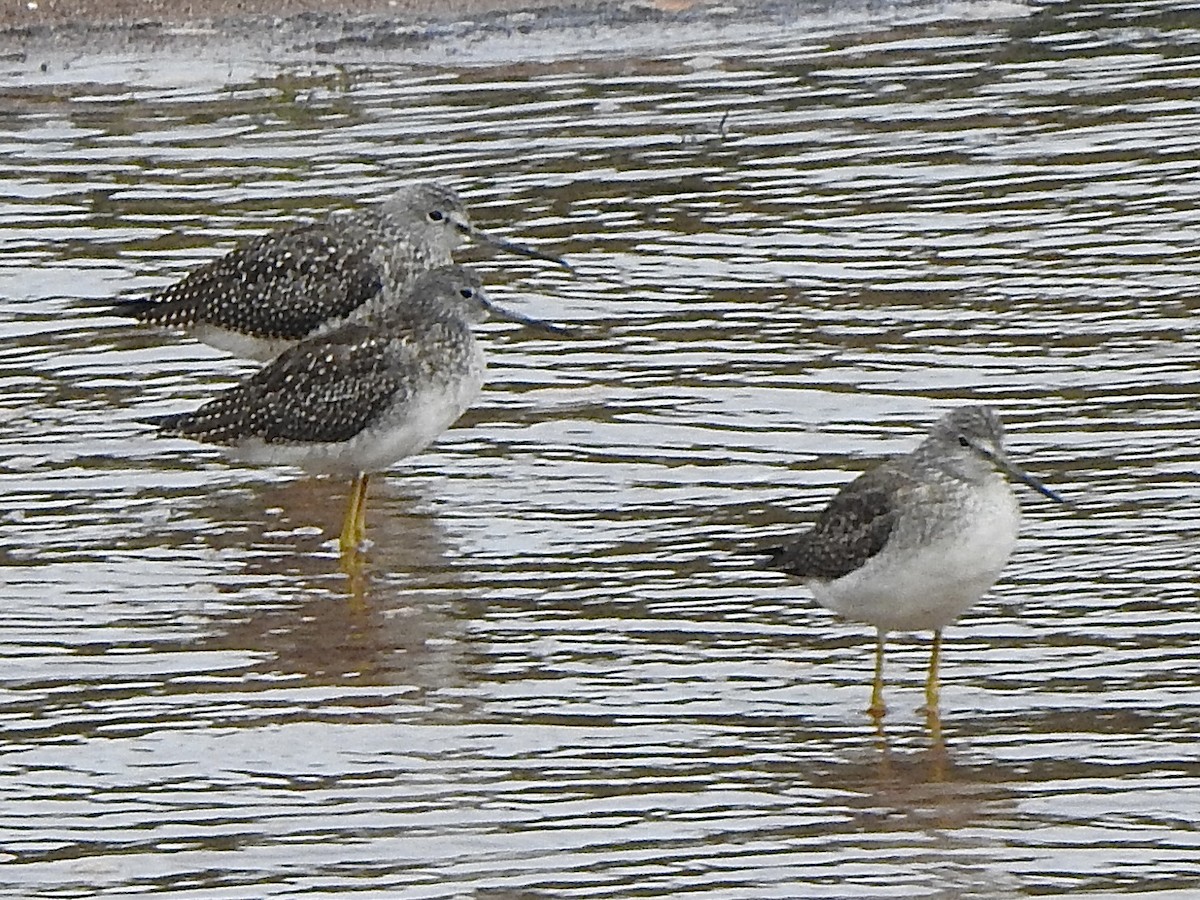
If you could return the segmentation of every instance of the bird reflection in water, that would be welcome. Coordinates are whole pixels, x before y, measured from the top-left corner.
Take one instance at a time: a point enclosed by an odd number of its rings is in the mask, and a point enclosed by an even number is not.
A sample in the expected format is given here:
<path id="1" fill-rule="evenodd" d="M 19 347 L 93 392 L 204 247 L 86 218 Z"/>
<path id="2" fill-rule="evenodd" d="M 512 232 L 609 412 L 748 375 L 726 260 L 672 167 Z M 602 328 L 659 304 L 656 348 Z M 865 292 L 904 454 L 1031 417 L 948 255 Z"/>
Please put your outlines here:
<path id="1" fill-rule="evenodd" d="M 317 550 L 324 541 L 323 521 L 339 514 L 341 485 L 334 481 L 308 479 L 270 484 L 258 490 L 253 509 L 267 509 L 267 522 L 248 520 L 230 543 L 245 549 L 242 570 L 225 591 L 250 597 L 241 617 L 224 616 L 217 632 L 205 641 L 214 649 L 234 649 L 267 655 L 259 668 L 274 675 L 300 675 L 308 683 L 404 684 L 433 691 L 460 682 L 456 635 L 461 627 L 454 614 L 456 597 L 446 590 L 445 569 L 451 556 L 435 517 L 419 509 L 424 501 L 403 495 L 394 483 L 381 483 L 380 504 L 388 513 L 379 517 L 377 551 L 369 558 L 359 553 L 350 558 Z"/>

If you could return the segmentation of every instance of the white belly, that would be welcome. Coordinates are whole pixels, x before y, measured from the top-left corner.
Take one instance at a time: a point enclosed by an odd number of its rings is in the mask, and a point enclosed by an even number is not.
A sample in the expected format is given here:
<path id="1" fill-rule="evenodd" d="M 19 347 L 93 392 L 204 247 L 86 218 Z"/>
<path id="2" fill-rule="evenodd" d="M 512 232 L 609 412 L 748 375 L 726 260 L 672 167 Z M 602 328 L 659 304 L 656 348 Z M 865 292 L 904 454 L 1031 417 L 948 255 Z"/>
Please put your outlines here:
<path id="1" fill-rule="evenodd" d="M 904 539 L 920 532 L 899 521 L 883 550 L 855 571 L 832 581 L 809 581 L 809 586 L 819 603 L 849 619 L 865 622 L 887 631 L 935 630 L 953 621 L 993 586 L 1015 546 L 1020 520 L 1019 506 L 1009 485 L 998 476 L 965 505 L 960 514 L 950 518 L 932 534 L 923 535 L 927 540 L 911 543 Z"/>
<path id="2" fill-rule="evenodd" d="M 229 353 L 239 358 L 269 362 L 298 341 L 279 338 L 265 338 L 241 333 L 200 321 L 188 329 L 192 337 L 201 342 Z"/>
<path id="3" fill-rule="evenodd" d="M 336 443 L 309 443 L 269 444 L 258 438 L 246 441 L 230 449 L 232 458 L 254 463 L 293 465 L 315 474 L 340 474 L 348 476 L 385 470 L 398 460 L 422 451 L 454 423 L 477 397 L 483 382 L 484 369 L 481 353 L 471 370 L 449 384 L 424 389 L 408 404 L 382 416 L 350 440 Z"/>

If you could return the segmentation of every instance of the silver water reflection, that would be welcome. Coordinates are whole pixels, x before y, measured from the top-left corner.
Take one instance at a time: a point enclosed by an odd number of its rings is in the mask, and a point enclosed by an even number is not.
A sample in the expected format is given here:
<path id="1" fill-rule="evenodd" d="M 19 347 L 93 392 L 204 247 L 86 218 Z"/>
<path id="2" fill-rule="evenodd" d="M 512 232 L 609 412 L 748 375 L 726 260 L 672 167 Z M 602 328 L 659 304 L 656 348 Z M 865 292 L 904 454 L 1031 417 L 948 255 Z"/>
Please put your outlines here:
<path id="1" fill-rule="evenodd" d="M 1195 663 L 1196 255 L 1200 86 L 1196 12 L 1153 4 L 1055 7 L 1000 21 L 994 5 L 963 22 L 810 21 L 751 28 L 650 55 L 592 55 L 592 38 L 531 36 L 518 45 L 533 61 L 511 64 L 500 40 L 442 63 L 384 56 L 338 67 L 122 65 L 104 60 L 6 62 L 0 382 L 4 563 L 0 884 L 20 897 L 90 896 L 101 891 L 197 896 L 579 897 L 998 897 L 1036 894 L 1185 896 L 1200 878 L 1200 680 Z M 357 583 L 346 581 L 330 544 L 344 499 L 340 485 L 229 465 L 207 447 L 155 439 L 138 418 L 198 404 L 246 366 L 174 337 L 139 331 L 103 314 L 102 300 L 159 286 L 235 241 L 288 219 L 379 196 L 407 177 L 447 178 L 464 191 L 480 224 L 569 256 L 577 277 L 531 261 L 475 257 L 499 296 L 583 332 L 573 341 L 550 340 L 501 324 L 487 330 L 492 382 L 478 406 L 429 453 L 398 466 L 373 495 L 370 563 Z M 865 718 L 872 635 L 819 609 L 801 589 L 757 568 L 755 547 L 797 527 L 871 458 L 910 447 L 940 409 L 983 399 L 1003 409 L 1015 453 L 1076 506 L 1027 505 L 1026 536 L 1000 586 L 946 635 L 942 740 L 917 713 L 927 638 L 898 639 L 889 655 L 892 711 L 882 735 Z"/>

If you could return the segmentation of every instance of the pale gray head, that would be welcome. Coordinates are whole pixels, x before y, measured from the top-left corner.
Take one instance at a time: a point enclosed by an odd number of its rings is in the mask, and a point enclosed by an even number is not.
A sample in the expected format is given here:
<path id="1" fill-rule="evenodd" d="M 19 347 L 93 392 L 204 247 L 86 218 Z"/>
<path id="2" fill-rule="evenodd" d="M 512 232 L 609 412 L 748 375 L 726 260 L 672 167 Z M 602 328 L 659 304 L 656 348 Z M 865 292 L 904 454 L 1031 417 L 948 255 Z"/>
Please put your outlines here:
<path id="1" fill-rule="evenodd" d="M 423 273 L 414 284 L 409 295 L 418 304 L 424 302 L 434 302 L 467 322 L 482 322 L 491 315 L 558 335 L 569 335 L 568 331 L 552 324 L 517 313 L 494 304 L 488 296 L 477 273 L 463 266 L 452 265 L 437 268 Z"/>
<path id="2" fill-rule="evenodd" d="M 464 203 L 453 190 L 435 183 L 414 183 L 402 187 L 382 204 L 382 212 L 396 225 L 420 238 L 421 242 L 439 249 L 445 257 L 462 244 L 471 231 L 472 226 Z"/>
<path id="3" fill-rule="evenodd" d="M 1010 460 L 1003 446 L 1004 436 L 1003 426 L 997 414 L 989 407 L 978 405 L 960 407 L 941 417 L 932 427 L 927 438 L 916 452 L 918 456 L 967 481 L 981 482 L 997 471 L 1009 475 L 1057 502 L 1066 502 L 1061 497 L 1023 470 Z"/>
<path id="4" fill-rule="evenodd" d="M 560 258 L 520 244 L 486 234 L 475 227 L 471 220 L 465 204 L 454 190 L 436 183 L 425 182 L 406 185 L 383 204 L 383 213 L 405 228 L 422 235 L 425 240 L 449 254 L 469 238 L 510 253 L 551 262 L 569 268 L 568 264 Z"/>

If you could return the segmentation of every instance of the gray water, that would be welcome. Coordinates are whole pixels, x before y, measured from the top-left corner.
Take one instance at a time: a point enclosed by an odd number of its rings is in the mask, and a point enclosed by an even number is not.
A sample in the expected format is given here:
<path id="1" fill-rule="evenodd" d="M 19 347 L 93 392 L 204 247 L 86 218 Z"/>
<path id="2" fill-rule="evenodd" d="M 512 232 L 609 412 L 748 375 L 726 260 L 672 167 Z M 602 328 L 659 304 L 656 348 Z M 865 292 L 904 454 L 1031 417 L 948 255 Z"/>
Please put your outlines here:
<path id="1" fill-rule="evenodd" d="M 458 46 L 232 62 L 167 54 L 37 56 L 1 64 L 0 551 L 0 888 L 9 896 L 634 898 L 1200 897 L 1200 686 L 1197 559 L 1200 7 L 1148 2 L 1031 7 L 972 4 L 740 23 L 504 37 Z M 578 272 L 471 251 L 496 298 L 581 332 L 564 341 L 499 323 L 482 329 L 492 374 L 480 401 L 438 444 L 372 483 L 366 569 L 348 580 L 333 548 L 347 485 L 227 462 L 213 447 L 155 437 L 139 418 L 194 407 L 249 367 L 178 336 L 134 328 L 105 312 L 103 300 L 145 294 L 246 238 L 282 223 L 382 197 L 398 182 L 419 176 L 454 183 L 483 227 L 568 256 Z M 994 403 L 1008 424 L 1013 457 L 1074 501 L 1061 508 L 1025 490 L 1023 539 L 1000 584 L 945 635 L 941 734 L 919 713 L 928 634 L 895 636 L 888 658 L 890 713 L 880 734 L 865 715 L 874 635 L 817 607 L 803 587 L 759 568 L 755 549 L 803 527 L 837 487 L 882 455 L 911 448 L 940 411 L 967 400 Z"/>

